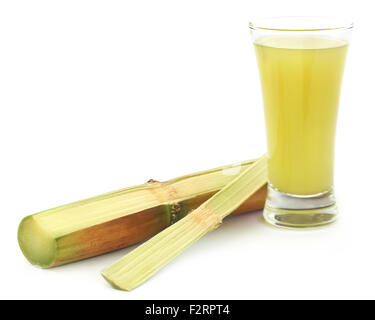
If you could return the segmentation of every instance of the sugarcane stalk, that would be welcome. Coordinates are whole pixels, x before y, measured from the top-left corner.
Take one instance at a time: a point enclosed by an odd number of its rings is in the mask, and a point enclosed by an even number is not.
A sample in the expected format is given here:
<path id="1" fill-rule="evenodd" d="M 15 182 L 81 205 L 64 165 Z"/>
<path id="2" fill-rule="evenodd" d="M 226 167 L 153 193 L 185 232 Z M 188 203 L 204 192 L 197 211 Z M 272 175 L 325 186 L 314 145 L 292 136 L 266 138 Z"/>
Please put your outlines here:
<path id="1" fill-rule="evenodd" d="M 215 194 L 241 173 L 254 164 L 254 159 L 239 164 L 226 166 L 181 177 L 164 182 L 150 180 L 147 184 L 124 189 L 51 209 L 26 217 L 21 221 L 18 231 L 18 239 L 20 247 L 26 258 L 33 264 L 46 268 L 52 267 L 95 256 L 138 243 L 158 233 L 178 221 Z M 234 213 L 241 213 L 249 211 L 263 209 L 267 189 L 263 187 L 244 202 Z"/>
<path id="2" fill-rule="evenodd" d="M 234 179 L 218 192 L 202 204 L 190 214 L 158 234 L 135 249 L 113 264 L 102 271 L 103 277 L 116 288 L 129 291 L 137 287 L 145 281 L 187 248 L 210 231 L 218 227 L 221 223 L 223 219 L 239 207 L 242 203 L 266 184 L 267 180 L 267 169 L 266 156 L 263 156 Z"/>

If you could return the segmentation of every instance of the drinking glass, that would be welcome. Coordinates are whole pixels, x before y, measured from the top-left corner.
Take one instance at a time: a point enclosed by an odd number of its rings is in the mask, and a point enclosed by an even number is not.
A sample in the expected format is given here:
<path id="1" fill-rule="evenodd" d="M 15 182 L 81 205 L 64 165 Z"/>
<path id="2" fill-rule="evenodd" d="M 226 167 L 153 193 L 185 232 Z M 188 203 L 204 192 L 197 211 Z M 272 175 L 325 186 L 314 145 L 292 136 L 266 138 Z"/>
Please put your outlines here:
<path id="1" fill-rule="evenodd" d="M 279 17 L 254 20 L 249 24 L 256 53 L 262 89 L 267 138 L 268 172 L 268 193 L 264 211 L 265 220 L 274 225 L 289 227 L 309 227 L 327 224 L 334 221 L 337 215 L 337 208 L 333 189 L 334 167 L 334 154 L 335 134 L 341 84 L 351 31 L 353 27 L 352 23 L 339 19 L 319 17 Z"/>

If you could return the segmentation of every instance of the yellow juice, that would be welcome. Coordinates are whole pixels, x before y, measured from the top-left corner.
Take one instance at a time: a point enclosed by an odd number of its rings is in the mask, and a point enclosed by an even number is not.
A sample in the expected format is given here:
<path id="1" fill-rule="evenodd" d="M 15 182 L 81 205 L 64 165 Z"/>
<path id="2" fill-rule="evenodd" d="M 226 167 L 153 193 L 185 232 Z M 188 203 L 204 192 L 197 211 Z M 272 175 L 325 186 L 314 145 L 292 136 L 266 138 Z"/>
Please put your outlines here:
<path id="1" fill-rule="evenodd" d="M 261 78 L 267 135 L 268 153 L 268 169 L 269 181 L 272 187 L 282 192 L 299 195 L 312 195 L 330 190 L 333 185 L 333 170 L 335 133 L 340 90 L 348 44 L 346 41 L 320 37 L 264 37 L 256 40 L 254 44 Z"/>

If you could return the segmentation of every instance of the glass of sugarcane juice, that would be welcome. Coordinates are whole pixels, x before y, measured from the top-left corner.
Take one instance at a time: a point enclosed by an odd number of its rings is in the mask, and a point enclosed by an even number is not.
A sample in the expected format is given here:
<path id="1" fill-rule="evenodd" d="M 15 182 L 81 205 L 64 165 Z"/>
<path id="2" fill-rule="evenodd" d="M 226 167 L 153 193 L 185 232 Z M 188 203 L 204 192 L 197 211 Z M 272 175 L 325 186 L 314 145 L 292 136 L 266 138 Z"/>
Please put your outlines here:
<path id="1" fill-rule="evenodd" d="M 268 194 L 264 214 L 265 220 L 277 226 L 296 227 L 310 227 L 326 224 L 334 221 L 338 213 L 333 190 L 335 134 L 340 92 L 350 32 L 353 27 L 352 23 L 329 18 L 297 17 L 261 19 L 250 23 L 262 88 L 268 148 Z"/>

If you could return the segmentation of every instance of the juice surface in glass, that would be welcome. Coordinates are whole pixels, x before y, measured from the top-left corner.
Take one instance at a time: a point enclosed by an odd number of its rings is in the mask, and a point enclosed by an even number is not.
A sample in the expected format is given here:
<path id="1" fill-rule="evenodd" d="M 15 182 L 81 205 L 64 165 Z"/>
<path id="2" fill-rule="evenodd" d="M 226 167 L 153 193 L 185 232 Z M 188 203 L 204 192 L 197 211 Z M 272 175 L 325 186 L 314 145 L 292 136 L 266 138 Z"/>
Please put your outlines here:
<path id="1" fill-rule="evenodd" d="M 346 41 L 322 37 L 275 36 L 258 38 L 254 44 L 258 62 L 263 93 L 268 147 L 268 168 L 269 182 L 274 189 L 286 193 L 298 195 L 312 195 L 331 190 L 333 183 L 334 142 L 340 90 L 348 44 Z"/>

